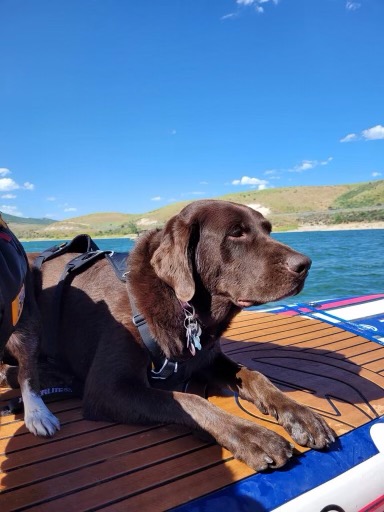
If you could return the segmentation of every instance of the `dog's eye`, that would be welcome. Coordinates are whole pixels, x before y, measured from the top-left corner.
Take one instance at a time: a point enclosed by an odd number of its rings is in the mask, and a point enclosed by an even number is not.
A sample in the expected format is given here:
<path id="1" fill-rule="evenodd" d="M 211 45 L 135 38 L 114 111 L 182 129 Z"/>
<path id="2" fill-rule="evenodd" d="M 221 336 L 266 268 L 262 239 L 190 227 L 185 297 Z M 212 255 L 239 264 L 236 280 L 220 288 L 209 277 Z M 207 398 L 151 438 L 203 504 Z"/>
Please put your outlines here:
<path id="1" fill-rule="evenodd" d="M 229 231 L 228 236 L 231 238 L 240 238 L 244 236 L 245 236 L 245 231 L 243 227 L 241 226 L 235 226 Z"/>

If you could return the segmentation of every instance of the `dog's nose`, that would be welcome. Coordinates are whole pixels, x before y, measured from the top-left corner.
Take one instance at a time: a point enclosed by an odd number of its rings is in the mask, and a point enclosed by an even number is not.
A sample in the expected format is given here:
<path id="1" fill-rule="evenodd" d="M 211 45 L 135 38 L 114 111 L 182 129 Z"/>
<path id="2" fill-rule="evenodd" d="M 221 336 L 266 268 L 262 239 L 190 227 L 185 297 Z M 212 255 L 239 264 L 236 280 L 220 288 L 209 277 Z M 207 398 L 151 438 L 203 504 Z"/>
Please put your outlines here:
<path id="1" fill-rule="evenodd" d="M 306 256 L 302 254 L 298 253 L 293 253 L 288 256 L 287 261 L 287 265 L 289 269 L 290 270 L 296 273 L 300 274 L 308 271 L 311 266 L 311 259 Z"/>

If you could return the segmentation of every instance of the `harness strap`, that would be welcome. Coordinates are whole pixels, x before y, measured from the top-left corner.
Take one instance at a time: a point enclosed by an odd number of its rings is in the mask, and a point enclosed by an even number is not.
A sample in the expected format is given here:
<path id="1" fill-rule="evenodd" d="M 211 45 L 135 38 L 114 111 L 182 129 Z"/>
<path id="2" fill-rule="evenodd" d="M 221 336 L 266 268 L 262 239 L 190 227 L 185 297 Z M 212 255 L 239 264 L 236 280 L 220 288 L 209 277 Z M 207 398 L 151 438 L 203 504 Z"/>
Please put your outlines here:
<path id="1" fill-rule="evenodd" d="M 178 371 L 178 362 L 172 361 L 166 358 L 163 352 L 157 342 L 152 336 L 147 323 L 143 315 L 138 312 L 134 299 L 130 291 L 128 294 L 132 310 L 132 319 L 134 324 L 138 329 L 142 339 L 151 356 L 152 363 L 151 378 L 164 380 L 171 376 Z"/>
<path id="2" fill-rule="evenodd" d="M 152 379 L 159 379 L 164 380 L 176 373 L 178 369 L 178 362 L 168 360 L 165 356 L 157 342 L 152 336 L 150 332 L 149 327 L 143 315 L 138 310 L 132 294 L 128 287 L 128 297 L 131 305 L 132 313 L 132 319 L 134 324 L 138 329 L 142 340 L 150 354 L 152 363 L 150 375 Z M 118 279 L 124 282 L 127 282 L 127 254 L 114 252 L 111 254 L 106 254 L 105 256 L 113 268 Z"/>
<path id="3" fill-rule="evenodd" d="M 48 361 L 52 364 L 59 365 L 58 329 L 60 324 L 61 302 L 64 288 L 69 278 L 83 271 L 87 268 L 92 265 L 94 261 L 110 253 L 112 251 L 103 251 L 98 249 L 94 251 L 84 253 L 75 257 L 66 264 L 62 273 L 59 281 L 55 289 L 54 298 L 52 306 L 53 309 L 50 323 L 48 333 L 43 339 L 42 345 Z M 60 255 L 56 253 L 55 256 Z"/>
<path id="4" fill-rule="evenodd" d="M 83 387 L 77 380 L 70 385 L 64 385 L 51 387 L 40 390 L 39 394 L 43 399 L 47 398 L 51 398 L 55 399 L 60 398 L 62 399 L 76 397 L 82 397 Z M 0 416 L 6 416 L 12 414 L 16 414 L 20 412 L 23 408 L 23 400 L 22 396 L 19 396 L 9 400 L 7 404 L 0 408 Z"/>
<path id="5" fill-rule="evenodd" d="M 60 244 L 52 246 L 44 251 L 38 256 L 34 259 L 33 265 L 35 268 L 40 269 L 43 263 L 60 255 L 68 252 L 77 253 L 85 253 L 100 250 L 96 244 L 89 235 L 85 234 L 80 234 L 70 241 L 64 242 Z"/>

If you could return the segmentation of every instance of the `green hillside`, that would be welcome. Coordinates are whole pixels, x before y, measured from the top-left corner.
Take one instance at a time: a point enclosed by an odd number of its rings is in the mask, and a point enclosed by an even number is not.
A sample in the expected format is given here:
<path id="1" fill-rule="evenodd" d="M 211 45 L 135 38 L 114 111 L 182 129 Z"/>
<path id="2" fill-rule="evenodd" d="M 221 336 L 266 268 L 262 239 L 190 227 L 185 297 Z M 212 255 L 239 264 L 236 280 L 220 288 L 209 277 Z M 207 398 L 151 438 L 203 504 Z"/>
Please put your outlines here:
<path id="1" fill-rule="evenodd" d="M 384 180 L 358 184 L 347 191 L 335 199 L 333 206 L 335 209 L 342 208 L 351 208 L 374 207 L 384 207 Z"/>
<path id="2" fill-rule="evenodd" d="M 286 187 L 262 190 L 251 190 L 228 194 L 216 198 L 247 204 L 260 211 L 272 221 L 274 231 L 294 229 L 309 225 L 330 225 L 339 223 L 384 221 L 384 180 L 370 182 L 329 186 L 316 186 Z M 27 219 L 6 215 L 2 215 L 17 235 L 22 238 L 69 238 L 80 233 L 87 233 L 97 237 L 107 236 L 112 237 L 136 234 L 144 230 L 162 226 L 171 217 L 180 211 L 189 201 L 183 201 L 141 214 L 136 214 L 113 212 L 100 212 L 72 218 L 64 221 L 56 222 L 49 219 Z"/>

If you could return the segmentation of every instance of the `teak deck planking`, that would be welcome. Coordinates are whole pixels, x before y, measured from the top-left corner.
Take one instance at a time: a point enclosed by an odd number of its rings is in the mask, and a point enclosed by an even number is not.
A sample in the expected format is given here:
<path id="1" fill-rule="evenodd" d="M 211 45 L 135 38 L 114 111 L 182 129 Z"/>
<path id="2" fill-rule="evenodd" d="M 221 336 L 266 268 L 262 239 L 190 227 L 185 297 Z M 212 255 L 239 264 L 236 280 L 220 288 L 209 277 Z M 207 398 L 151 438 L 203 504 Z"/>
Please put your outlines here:
<path id="1" fill-rule="evenodd" d="M 164 511 L 244 478 L 254 473 L 249 467 L 233 458 L 231 453 L 215 444 L 197 438 L 187 430 L 171 425 L 148 426 L 126 425 L 87 421 L 82 418 L 80 399 L 66 399 L 50 403 L 49 408 L 60 418 L 62 428 L 52 439 L 40 439 L 27 432 L 20 414 L 0 417 L 0 512 L 16 511 L 79 511 L 92 510 L 121 511 Z M 236 318 L 222 340 L 223 350 L 236 360 L 265 374 L 284 392 L 320 412 L 339 435 L 384 414 L 384 347 L 331 325 L 301 316 L 290 317 L 249 311 L 244 311 Z M 271 417 L 263 415 L 253 405 L 230 394 L 218 396 L 215 390 L 191 383 L 188 389 L 201 394 L 227 411 L 273 429 L 289 439 L 289 435 Z M 19 395 L 19 391 L 1 388 L 0 393 L 0 406 L 5 405 L 10 398 Z M 297 455 L 306 449 L 296 445 Z"/>

